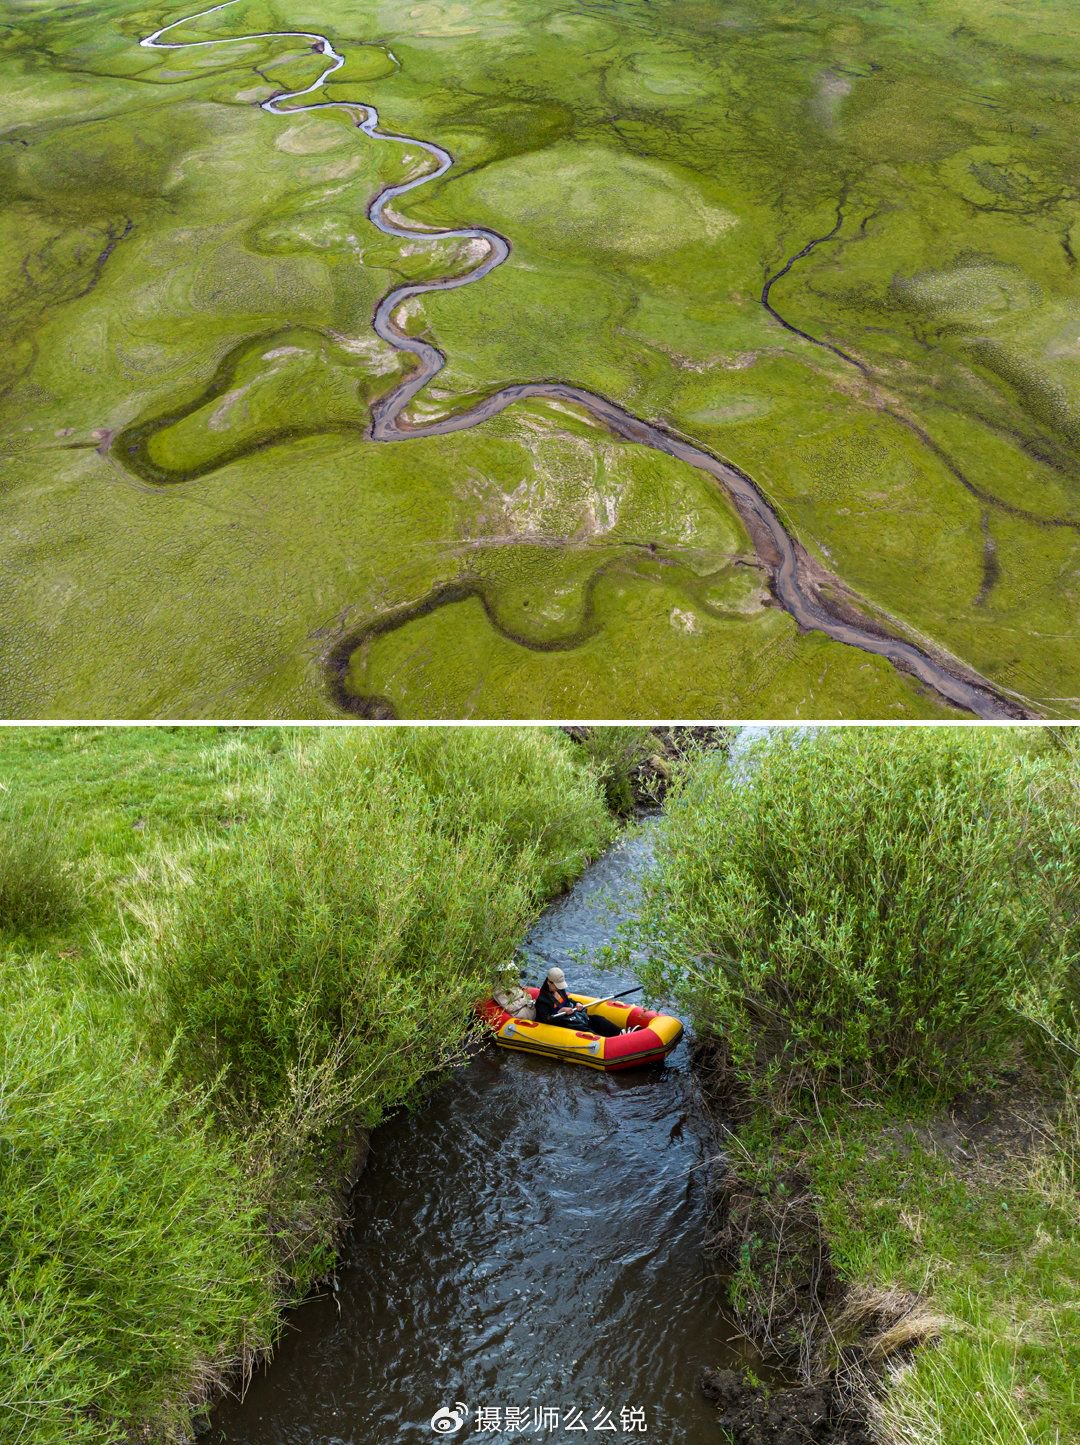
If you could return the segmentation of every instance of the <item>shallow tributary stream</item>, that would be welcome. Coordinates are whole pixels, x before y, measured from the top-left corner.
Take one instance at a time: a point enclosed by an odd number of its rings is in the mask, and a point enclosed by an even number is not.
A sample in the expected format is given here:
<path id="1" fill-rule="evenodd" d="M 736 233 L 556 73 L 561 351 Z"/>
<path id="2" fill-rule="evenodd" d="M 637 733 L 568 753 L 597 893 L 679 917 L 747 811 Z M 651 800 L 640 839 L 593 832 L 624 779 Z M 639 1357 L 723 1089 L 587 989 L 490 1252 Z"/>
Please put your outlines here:
<path id="1" fill-rule="evenodd" d="M 396 1117 L 374 1132 L 369 1162 L 355 1193 L 355 1224 L 334 1289 L 294 1313 L 281 1348 L 241 1401 L 217 1409 L 211 1438 L 233 1445 L 391 1445 L 450 1436 L 456 1441 L 506 1439 L 540 1445 L 582 1441 L 651 1441 L 658 1445 L 720 1445 L 714 1410 L 698 1393 L 701 1367 L 735 1362 L 739 1349 L 702 1255 L 707 1138 L 694 1106 L 685 1040 L 665 1065 L 614 1075 L 490 1048 L 451 1076 L 417 1112 Z M 573 987 L 605 994 L 632 986 L 634 978 L 576 962 L 611 940 L 620 917 L 634 906 L 637 876 L 648 859 L 651 824 L 620 842 L 538 920 L 526 943 L 528 981 L 538 982 L 551 962 L 565 967 Z M 467 1405 L 466 1422 L 457 1430 L 432 1428 L 437 1411 L 448 1428 Z"/>

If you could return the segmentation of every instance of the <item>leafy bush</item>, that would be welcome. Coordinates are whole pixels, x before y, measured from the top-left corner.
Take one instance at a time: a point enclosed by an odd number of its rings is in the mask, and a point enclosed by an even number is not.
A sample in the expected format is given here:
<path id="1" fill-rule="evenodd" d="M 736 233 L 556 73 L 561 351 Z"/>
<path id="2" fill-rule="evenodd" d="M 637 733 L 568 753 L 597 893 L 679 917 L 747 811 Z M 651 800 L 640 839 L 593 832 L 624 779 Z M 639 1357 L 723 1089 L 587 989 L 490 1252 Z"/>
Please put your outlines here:
<path id="1" fill-rule="evenodd" d="M 634 770 L 649 756 L 650 744 L 655 741 L 650 730 L 642 726 L 597 726 L 580 730 L 579 745 L 590 760 L 603 785 L 608 808 L 618 816 L 628 816 L 635 807 Z"/>
<path id="2" fill-rule="evenodd" d="M 0 1419 L 10 1422 L 2 1436 L 46 1445 L 127 1440 L 127 1427 L 151 1417 L 162 1439 L 170 1423 L 187 1419 L 184 1397 L 247 1346 L 266 1341 L 274 1327 L 273 1273 L 262 1230 L 228 1145 L 207 1133 L 200 1108 L 136 1058 L 134 1045 L 115 1019 L 102 1027 L 84 1005 L 31 986 L 21 970 L 0 992 Z"/>
<path id="3" fill-rule="evenodd" d="M 64 924 L 80 910 L 83 890 L 69 854 L 68 832 L 63 815 L 55 809 L 26 809 L 9 795 L 0 796 L 0 932 L 29 933 Z"/>
<path id="4" fill-rule="evenodd" d="M 392 731 L 335 733 L 300 747 L 291 766 L 278 765 L 265 824 L 223 843 L 203 844 L 165 888 L 159 875 L 148 878 L 137 906 L 150 932 L 134 963 L 163 1046 L 176 1037 L 176 1059 L 190 1078 L 203 1081 L 220 1072 L 229 1098 L 264 1111 L 302 1103 L 315 1128 L 332 1117 L 373 1124 L 457 1050 L 475 1003 L 504 968 L 540 899 L 575 873 L 608 838 L 611 826 L 596 784 L 555 736 L 505 731 Z M 327 1087 L 334 1088 L 335 1108 L 325 1107 Z"/>
<path id="5" fill-rule="evenodd" d="M 354 790 L 366 776 L 397 765 L 416 780 L 426 793 L 440 829 L 452 837 L 465 839 L 477 828 L 494 828 L 504 849 L 528 858 L 529 883 L 539 903 L 568 887 L 613 838 L 615 829 L 598 784 L 601 770 L 592 766 L 559 730 L 542 728 L 450 728 L 383 729 L 360 735 L 342 729 L 321 736 L 301 762 L 325 780 L 335 775 L 345 787 L 350 776 Z"/>
<path id="6" fill-rule="evenodd" d="M 1044 968 L 1034 971 L 1019 1003 L 1020 1012 L 1029 1029 L 1029 1054 L 1074 1092 L 1080 1091 L 1080 845 L 1080 731 L 1073 729 L 1039 729 L 1034 734 L 1049 734 L 1043 745 L 1053 766 L 1044 770 L 1042 815 L 1045 824 L 1038 843 L 1040 865 L 1032 881 L 1045 911 L 1054 941 Z M 1031 745 L 1031 733 L 1024 733 L 1025 740 Z"/>
<path id="7" fill-rule="evenodd" d="M 33 781 L 79 797 L 83 837 L 112 857 L 115 880 L 136 870 L 122 951 L 110 926 L 93 946 L 0 958 L 0 1437 L 50 1444 L 184 1438 L 189 1402 L 273 1337 L 279 1300 L 296 1298 L 333 1259 L 356 1128 L 415 1096 L 427 1077 L 458 1055 L 476 1000 L 511 963 L 514 948 L 541 901 L 569 883 L 608 842 L 614 829 L 597 777 L 568 740 L 554 730 L 377 730 L 306 731 L 249 745 L 246 732 L 202 757 L 155 732 L 145 749 L 165 764 L 161 777 L 120 749 L 89 740 L 60 785 L 27 743 Z M 8 810 L 15 826 L 0 838 L 8 853 L 19 929 L 60 922 L 76 892 L 64 862 L 64 832 Z M 169 855 L 134 849 L 131 819 L 147 812 L 164 826 Z"/>
<path id="8" fill-rule="evenodd" d="M 692 769 L 668 815 L 640 926 L 649 953 L 645 979 L 655 992 L 672 991 L 703 1029 L 724 1033 L 735 1067 L 750 1087 L 777 1095 L 825 1085 L 943 1089 L 963 1085 L 1004 1057 L 1019 1025 L 1018 1004 L 1035 979 L 1045 991 L 1075 963 L 1076 934 L 1060 926 L 1060 905 L 1077 886 L 1076 818 L 1064 803 L 1057 760 L 1022 755 L 1009 740 L 980 731 L 842 729 L 800 737 L 776 733 L 737 771 L 707 759 Z"/>

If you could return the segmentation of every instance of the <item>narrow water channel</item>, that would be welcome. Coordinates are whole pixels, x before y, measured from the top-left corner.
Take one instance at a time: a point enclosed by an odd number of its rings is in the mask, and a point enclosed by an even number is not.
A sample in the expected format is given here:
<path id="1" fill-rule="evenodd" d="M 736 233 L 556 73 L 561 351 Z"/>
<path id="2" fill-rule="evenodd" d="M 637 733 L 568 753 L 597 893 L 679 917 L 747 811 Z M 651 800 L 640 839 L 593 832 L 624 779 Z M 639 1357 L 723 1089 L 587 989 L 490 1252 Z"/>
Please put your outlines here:
<path id="1" fill-rule="evenodd" d="M 491 1048 L 453 1074 L 423 1108 L 379 1127 L 355 1195 L 355 1225 L 335 1291 L 299 1309 L 272 1364 L 255 1378 L 243 1402 L 229 1401 L 215 1412 L 211 1438 L 226 1445 L 393 1445 L 438 1439 L 431 1417 L 463 1401 L 469 1414 L 454 1441 L 506 1439 L 556 1445 L 581 1441 L 652 1441 L 659 1445 L 720 1445 L 714 1410 L 697 1391 L 701 1367 L 735 1362 L 738 1350 L 702 1258 L 706 1140 L 694 1107 L 685 1041 L 664 1065 L 615 1076 Z M 605 994 L 634 985 L 633 977 L 594 970 L 575 957 L 603 946 L 635 902 L 639 876 L 649 857 L 651 823 L 617 845 L 540 918 L 526 942 L 529 982 L 558 962 L 576 987 Z M 642 1413 L 625 1429 L 623 1408 Z"/>

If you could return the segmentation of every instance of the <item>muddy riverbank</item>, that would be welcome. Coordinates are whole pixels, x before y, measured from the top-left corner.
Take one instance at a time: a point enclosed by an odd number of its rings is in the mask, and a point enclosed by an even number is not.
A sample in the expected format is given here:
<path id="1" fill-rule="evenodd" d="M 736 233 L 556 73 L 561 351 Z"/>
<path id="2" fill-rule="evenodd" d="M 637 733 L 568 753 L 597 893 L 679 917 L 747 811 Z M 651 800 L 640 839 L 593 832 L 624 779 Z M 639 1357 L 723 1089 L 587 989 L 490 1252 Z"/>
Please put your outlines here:
<path id="1" fill-rule="evenodd" d="M 828 1356 L 822 1347 L 822 1337 L 836 1338 L 832 1325 L 843 1317 L 848 1295 L 837 1275 L 810 1181 L 796 1166 L 774 1171 L 753 1168 L 736 1132 L 750 1116 L 750 1108 L 720 1039 L 705 1039 L 694 1046 L 694 1067 L 702 1108 L 709 1122 L 715 1156 L 734 1161 L 710 1174 L 705 1253 L 716 1275 L 731 1279 L 756 1255 L 773 1262 L 767 1288 L 740 1291 L 738 1304 L 728 1305 L 738 1326 L 760 1354 L 785 1380 L 775 1389 L 763 1388 L 736 1371 L 720 1368 L 703 1371 L 702 1391 L 717 1409 L 717 1421 L 729 1445 L 871 1445 L 863 1363 L 873 1339 L 895 1324 L 900 1302 L 889 1320 L 869 1314 L 855 1322 L 846 1339 L 847 1359 Z"/>

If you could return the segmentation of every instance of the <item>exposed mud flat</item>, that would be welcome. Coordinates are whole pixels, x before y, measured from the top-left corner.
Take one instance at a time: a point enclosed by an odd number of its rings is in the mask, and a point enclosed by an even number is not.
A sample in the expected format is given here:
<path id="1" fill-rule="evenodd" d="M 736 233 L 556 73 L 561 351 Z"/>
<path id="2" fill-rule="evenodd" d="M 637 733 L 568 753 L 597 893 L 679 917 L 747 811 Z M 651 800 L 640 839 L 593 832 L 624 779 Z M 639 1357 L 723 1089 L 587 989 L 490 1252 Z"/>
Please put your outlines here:
<path id="1" fill-rule="evenodd" d="M 872 1445 L 873 1439 L 867 1423 L 834 1382 L 813 1386 L 798 1386 L 769 1391 L 762 1387 L 749 1386 L 739 1373 L 726 1370 L 708 1370 L 703 1377 L 703 1394 L 717 1406 L 719 1428 L 730 1445 L 843 1445 Z"/>

